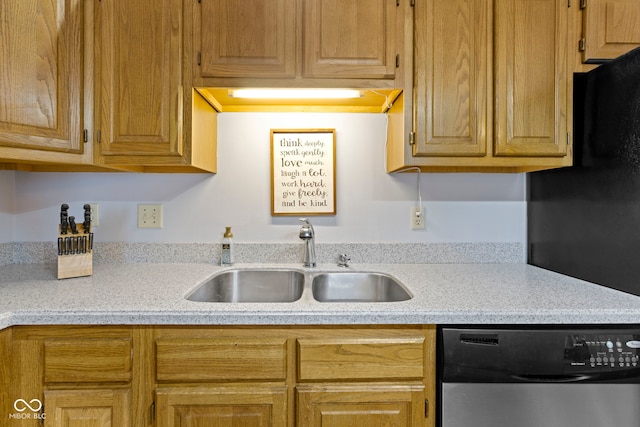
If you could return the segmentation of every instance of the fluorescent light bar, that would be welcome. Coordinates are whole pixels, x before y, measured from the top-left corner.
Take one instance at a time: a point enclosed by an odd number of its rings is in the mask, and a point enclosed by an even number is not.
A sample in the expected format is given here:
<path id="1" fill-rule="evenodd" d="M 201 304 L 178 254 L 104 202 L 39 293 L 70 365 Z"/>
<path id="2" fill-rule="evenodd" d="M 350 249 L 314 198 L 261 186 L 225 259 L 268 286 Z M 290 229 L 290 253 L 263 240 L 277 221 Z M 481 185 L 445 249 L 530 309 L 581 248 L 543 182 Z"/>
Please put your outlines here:
<path id="1" fill-rule="evenodd" d="M 343 89 L 261 89 L 237 89 L 229 90 L 229 96 L 233 98 L 266 99 L 342 99 L 359 98 L 363 96 L 361 90 Z"/>

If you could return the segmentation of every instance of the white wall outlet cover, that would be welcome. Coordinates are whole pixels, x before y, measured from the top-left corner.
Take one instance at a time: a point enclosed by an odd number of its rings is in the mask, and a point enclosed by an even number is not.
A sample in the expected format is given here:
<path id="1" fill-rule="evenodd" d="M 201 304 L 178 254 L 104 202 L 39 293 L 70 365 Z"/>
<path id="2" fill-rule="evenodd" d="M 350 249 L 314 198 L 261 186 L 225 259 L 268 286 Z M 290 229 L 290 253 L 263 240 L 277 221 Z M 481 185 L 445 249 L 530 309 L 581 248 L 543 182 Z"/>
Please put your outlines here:
<path id="1" fill-rule="evenodd" d="M 138 208 L 137 223 L 138 228 L 163 228 L 162 215 L 162 204 L 138 204 Z"/>
<path id="2" fill-rule="evenodd" d="M 425 208 L 415 206 L 411 208 L 410 215 L 410 228 L 413 230 L 421 230 L 425 229 Z"/>

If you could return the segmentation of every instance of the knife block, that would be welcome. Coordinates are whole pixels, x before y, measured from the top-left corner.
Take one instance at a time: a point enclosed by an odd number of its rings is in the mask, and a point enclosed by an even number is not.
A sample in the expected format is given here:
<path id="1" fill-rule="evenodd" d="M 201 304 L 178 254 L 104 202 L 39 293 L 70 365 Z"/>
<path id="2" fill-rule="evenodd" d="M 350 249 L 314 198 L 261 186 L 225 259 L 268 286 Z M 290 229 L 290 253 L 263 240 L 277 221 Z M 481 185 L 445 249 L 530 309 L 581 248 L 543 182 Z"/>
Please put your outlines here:
<path id="1" fill-rule="evenodd" d="M 58 241 L 58 254 L 57 277 L 59 279 L 87 276 L 92 276 L 92 257 L 93 233 L 85 233 L 83 224 L 77 224 L 77 233 L 73 235 L 69 229 L 67 234 L 61 234 L 61 226 L 59 226 Z M 62 248 L 62 254 L 60 254 L 60 248 Z M 62 247 L 60 244 L 61 240 L 62 238 Z"/>

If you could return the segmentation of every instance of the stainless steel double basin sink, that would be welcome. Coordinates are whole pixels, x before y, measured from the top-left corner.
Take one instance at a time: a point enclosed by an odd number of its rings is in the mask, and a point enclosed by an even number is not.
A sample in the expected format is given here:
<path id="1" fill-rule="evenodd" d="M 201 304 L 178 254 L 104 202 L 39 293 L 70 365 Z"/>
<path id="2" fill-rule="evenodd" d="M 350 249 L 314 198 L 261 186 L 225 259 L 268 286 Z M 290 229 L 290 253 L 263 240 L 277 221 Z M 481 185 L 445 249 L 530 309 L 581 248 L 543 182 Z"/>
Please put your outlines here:
<path id="1" fill-rule="evenodd" d="M 322 303 L 337 302 L 357 302 L 376 303 L 405 301 L 411 299 L 412 295 L 403 285 L 390 275 L 374 272 L 307 272 L 291 269 L 233 269 L 220 272 L 199 286 L 186 296 L 186 300 L 200 302 L 253 303 L 292 303 L 302 298 L 306 284 L 309 280 L 311 293 L 314 300 Z"/>

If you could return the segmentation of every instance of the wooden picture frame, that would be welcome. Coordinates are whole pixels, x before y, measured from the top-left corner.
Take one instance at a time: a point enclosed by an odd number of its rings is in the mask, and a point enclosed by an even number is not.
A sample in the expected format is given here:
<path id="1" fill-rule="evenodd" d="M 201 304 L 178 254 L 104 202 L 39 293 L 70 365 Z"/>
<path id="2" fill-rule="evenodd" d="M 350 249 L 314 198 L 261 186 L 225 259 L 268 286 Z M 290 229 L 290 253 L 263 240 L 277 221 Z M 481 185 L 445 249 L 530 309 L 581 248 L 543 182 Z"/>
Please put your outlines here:
<path id="1" fill-rule="evenodd" d="M 335 129 L 271 129 L 270 135 L 271 153 L 271 210 L 272 216 L 291 216 L 336 215 L 336 170 Z"/>

